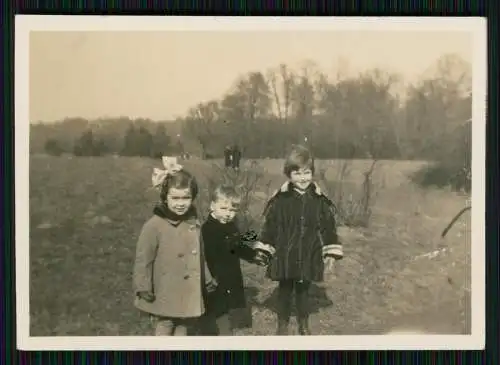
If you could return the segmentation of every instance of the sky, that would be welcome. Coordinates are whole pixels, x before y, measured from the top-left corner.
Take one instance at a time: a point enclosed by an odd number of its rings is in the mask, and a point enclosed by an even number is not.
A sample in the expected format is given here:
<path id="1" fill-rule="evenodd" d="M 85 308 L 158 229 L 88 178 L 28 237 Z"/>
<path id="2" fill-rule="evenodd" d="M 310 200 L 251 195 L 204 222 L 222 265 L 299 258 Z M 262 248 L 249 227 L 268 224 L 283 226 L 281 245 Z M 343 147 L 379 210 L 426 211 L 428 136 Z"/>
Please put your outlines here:
<path id="1" fill-rule="evenodd" d="M 221 97 L 231 88 L 238 76 L 250 71 L 264 71 L 284 63 L 295 67 L 305 60 L 312 60 L 325 72 L 333 75 L 341 64 L 344 73 L 351 74 L 376 67 L 401 74 L 407 82 L 414 82 L 444 54 L 453 52 L 472 64 L 472 33 L 448 31 L 427 32 L 423 31 L 335 31 L 258 32 L 198 31 L 185 32 L 179 31 L 130 32 L 96 31 L 34 31 L 30 32 L 29 79 L 30 122 L 44 121 L 48 122 L 78 116 L 91 119 L 101 117 L 124 116 L 157 120 L 168 120 L 183 116 L 192 105 Z"/>

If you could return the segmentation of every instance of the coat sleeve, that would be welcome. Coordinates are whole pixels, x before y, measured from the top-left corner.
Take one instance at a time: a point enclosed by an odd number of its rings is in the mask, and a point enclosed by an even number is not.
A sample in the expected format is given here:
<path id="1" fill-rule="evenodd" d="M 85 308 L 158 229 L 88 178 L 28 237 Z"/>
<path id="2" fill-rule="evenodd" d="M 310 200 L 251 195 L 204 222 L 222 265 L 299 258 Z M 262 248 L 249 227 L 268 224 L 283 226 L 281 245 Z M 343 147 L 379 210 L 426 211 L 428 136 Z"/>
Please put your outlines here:
<path id="1" fill-rule="evenodd" d="M 264 221 L 261 229 L 259 241 L 263 244 L 267 251 L 272 255 L 275 253 L 275 250 L 278 232 L 277 227 L 277 219 L 278 201 L 277 196 L 273 196 L 268 202 L 264 211 Z"/>
<path id="2" fill-rule="evenodd" d="M 213 270 L 215 269 L 212 263 L 214 262 L 212 258 L 212 245 L 210 245 L 210 241 L 207 245 L 206 239 L 209 241 L 210 237 L 204 237 L 204 231 L 203 226 L 200 232 L 200 245 L 201 259 L 201 263 L 203 274 L 205 284 L 211 283 L 214 279 Z"/>
<path id="3" fill-rule="evenodd" d="M 332 257 L 338 260 L 343 259 L 343 249 L 342 244 L 338 239 L 336 222 L 335 215 L 335 207 L 332 201 L 330 201 L 327 197 L 323 196 L 322 199 L 321 215 L 320 219 L 321 223 L 321 229 L 319 233 L 321 237 L 323 257 Z"/>
<path id="4" fill-rule="evenodd" d="M 217 269 L 216 265 L 217 259 L 217 249 L 213 241 L 213 234 L 207 225 L 203 225 L 201 229 L 201 239 L 202 247 L 204 255 L 204 265 L 205 275 L 209 275 L 209 277 L 214 277 L 217 281 L 216 269 Z M 210 282 L 207 279 L 206 282 Z"/>
<path id="5" fill-rule="evenodd" d="M 148 221 L 143 227 L 140 233 L 137 243 L 133 277 L 134 283 L 134 288 L 135 292 L 146 291 L 153 292 L 153 267 L 157 252 L 158 244 L 158 237 L 156 228 Z"/>
<path id="6" fill-rule="evenodd" d="M 242 235 L 236 224 L 233 223 L 232 230 L 232 235 L 233 239 L 232 246 L 234 254 L 240 259 L 253 263 L 255 256 L 256 251 L 250 247 L 242 242 Z"/>
<path id="7" fill-rule="evenodd" d="M 237 244 L 235 244 L 235 253 L 238 257 L 239 258 L 251 263 L 252 263 L 255 258 L 255 252 L 252 248 L 247 245 L 240 243 L 242 242 L 237 242 Z"/>

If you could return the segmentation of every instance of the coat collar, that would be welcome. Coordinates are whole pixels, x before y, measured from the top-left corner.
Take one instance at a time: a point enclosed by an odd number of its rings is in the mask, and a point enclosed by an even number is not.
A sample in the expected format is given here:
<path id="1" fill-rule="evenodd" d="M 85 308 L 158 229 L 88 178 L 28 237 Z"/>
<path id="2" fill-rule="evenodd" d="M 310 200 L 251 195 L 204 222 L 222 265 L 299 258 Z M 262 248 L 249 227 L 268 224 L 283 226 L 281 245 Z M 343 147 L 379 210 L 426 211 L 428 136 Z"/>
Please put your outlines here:
<path id="1" fill-rule="evenodd" d="M 175 227 L 179 226 L 183 222 L 185 222 L 191 226 L 195 226 L 199 227 L 200 225 L 199 219 L 197 217 L 197 213 L 196 209 L 193 205 L 189 210 L 184 216 L 180 217 L 172 213 L 164 202 L 158 202 L 154 207 L 153 211 L 154 215 L 155 215 L 165 220 L 169 223 Z"/>
<path id="2" fill-rule="evenodd" d="M 273 195 L 275 195 L 278 193 L 285 193 L 291 190 L 292 188 L 292 184 L 288 181 L 284 183 Z M 319 196 L 324 195 L 318 183 L 317 182 L 313 182 L 311 183 L 314 193 L 317 194 Z"/>
<path id="3" fill-rule="evenodd" d="M 191 218 L 184 220 L 175 220 L 168 218 L 161 218 L 163 219 L 173 226 L 176 227 L 180 225 L 182 223 L 184 223 L 194 228 L 199 228 L 202 226 L 201 225 L 200 221 L 196 218 Z"/>
<path id="4" fill-rule="evenodd" d="M 222 225 L 222 223 L 214 217 L 213 213 L 211 212 L 210 211 L 207 217 L 206 221 L 211 224 L 217 224 Z"/>
<path id="5" fill-rule="evenodd" d="M 227 230 L 231 230 L 235 227 L 236 223 L 236 218 L 229 222 L 225 224 L 221 223 L 219 220 L 214 217 L 212 213 L 209 213 L 205 221 L 205 223 L 210 225 L 216 227 L 216 229 L 222 232 Z"/>

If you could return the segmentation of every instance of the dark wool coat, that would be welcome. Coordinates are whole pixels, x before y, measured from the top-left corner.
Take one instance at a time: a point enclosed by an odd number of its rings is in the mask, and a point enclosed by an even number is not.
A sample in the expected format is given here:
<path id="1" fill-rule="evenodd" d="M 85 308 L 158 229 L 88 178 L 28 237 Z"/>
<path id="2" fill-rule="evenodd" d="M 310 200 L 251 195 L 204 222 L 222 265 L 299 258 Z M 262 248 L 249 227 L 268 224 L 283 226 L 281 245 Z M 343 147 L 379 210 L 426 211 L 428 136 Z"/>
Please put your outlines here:
<path id="1" fill-rule="evenodd" d="M 270 245 L 276 250 L 268 267 L 267 274 L 270 279 L 278 281 L 286 279 L 305 280 L 321 282 L 324 278 L 324 255 L 328 254 L 338 259 L 342 258 L 342 247 L 337 236 L 333 203 L 323 194 L 319 191 L 319 187 L 312 183 L 304 194 L 299 194 L 290 183 L 283 186 L 268 202 L 265 212 L 265 221 L 261 233 L 260 240 L 264 243 Z"/>
<path id="2" fill-rule="evenodd" d="M 143 226 L 137 245 L 133 277 L 134 283 L 134 292 L 147 291 L 153 292 L 157 299 L 151 304 L 136 296 L 134 305 L 140 310 L 157 316 L 182 318 L 199 317 L 205 312 L 205 305 L 203 297 L 203 291 L 206 284 L 212 279 L 204 258 L 203 242 L 200 238 L 200 225 L 196 218 L 189 219 L 184 221 L 175 221 L 155 215 Z"/>
<path id="3" fill-rule="evenodd" d="M 234 221 L 226 224 L 222 224 L 210 215 L 202 226 L 201 230 L 205 249 L 205 256 L 209 271 L 218 283 L 217 290 L 207 295 L 207 314 L 216 316 L 217 317 L 228 313 L 233 309 L 241 309 L 247 306 L 244 290 L 243 277 L 239 259 L 243 259 L 251 262 L 256 254 L 250 247 L 240 244 L 240 233 Z"/>

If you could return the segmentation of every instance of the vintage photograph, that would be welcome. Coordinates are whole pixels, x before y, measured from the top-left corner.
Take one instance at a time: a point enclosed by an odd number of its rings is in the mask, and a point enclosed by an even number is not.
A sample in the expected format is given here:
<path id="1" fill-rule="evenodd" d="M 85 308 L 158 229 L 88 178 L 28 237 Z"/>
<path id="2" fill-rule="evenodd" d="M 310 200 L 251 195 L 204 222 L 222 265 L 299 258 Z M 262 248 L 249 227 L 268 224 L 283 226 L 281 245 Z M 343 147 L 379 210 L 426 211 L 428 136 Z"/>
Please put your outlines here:
<path id="1" fill-rule="evenodd" d="M 210 18 L 55 16 L 16 16 L 16 252 L 18 347 L 26 349 L 269 349 L 481 348 L 484 344 L 484 156 L 486 92 L 486 22 L 479 18 L 402 18 L 398 20 L 355 18 Z"/>

